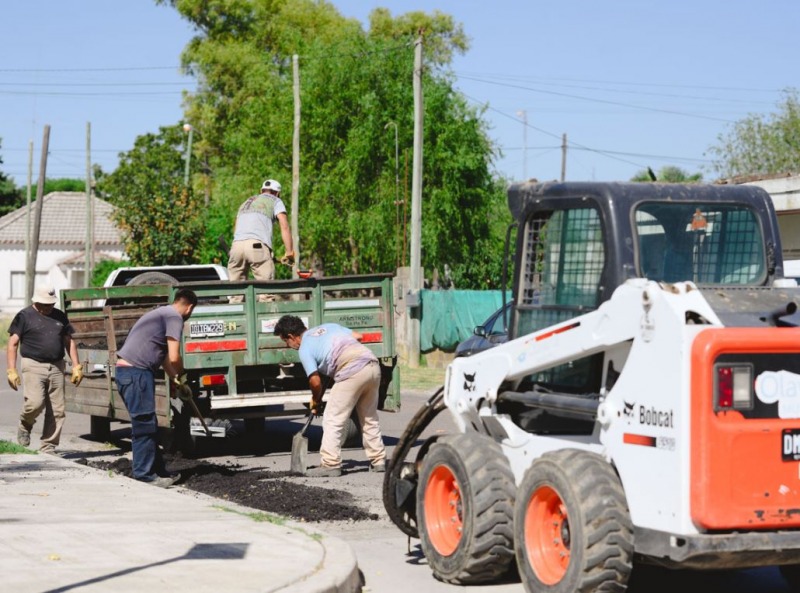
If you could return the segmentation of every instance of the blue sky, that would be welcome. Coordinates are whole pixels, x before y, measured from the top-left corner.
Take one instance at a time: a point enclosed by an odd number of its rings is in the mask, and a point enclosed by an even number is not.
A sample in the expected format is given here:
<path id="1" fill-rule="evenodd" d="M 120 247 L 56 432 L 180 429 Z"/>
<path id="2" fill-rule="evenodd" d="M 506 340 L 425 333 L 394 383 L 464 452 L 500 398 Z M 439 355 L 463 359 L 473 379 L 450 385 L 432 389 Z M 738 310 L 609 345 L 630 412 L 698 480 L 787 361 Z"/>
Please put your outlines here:
<path id="1" fill-rule="evenodd" d="M 626 180 L 648 165 L 656 170 L 671 164 L 714 180 L 707 151 L 733 123 L 749 114 L 775 112 L 784 88 L 800 88 L 797 44 L 800 3 L 795 0 L 673 0 L 667 2 L 572 0 L 544 1 L 496 0 L 490 3 L 465 0 L 336 0 L 332 3 L 345 15 L 365 22 L 373 7 L 388 7 L 394 16 L 411 10 L 440 11 L 454 15 L 471 40 L 471 49 L 452 63 L 456 85 L 474 105 L 485 106 L 491 137 L 504 153 L 494 167 L 508 178 L 557 179 L 561 174 L 562 134 L 567 133 L 566 180 Z M 92 160 L 110 172 L 116 165 L 118 153 L 132 148 L 135 137 L 181 120 L 181 90 L 193 88 L 194 82 L 179 73 L 179 54 L 194 33 L 173 9 L 145 0 L 28 0 L 4 3 L 0 55 L 0 169 L 21 185 L 26 183 L 29 140 L 34 142 L 34 183 L 37 175 L 44 124 L 51 124 L 48 177 L 84 177 L 86 166 L 86 123 L 92 124 Z"/>

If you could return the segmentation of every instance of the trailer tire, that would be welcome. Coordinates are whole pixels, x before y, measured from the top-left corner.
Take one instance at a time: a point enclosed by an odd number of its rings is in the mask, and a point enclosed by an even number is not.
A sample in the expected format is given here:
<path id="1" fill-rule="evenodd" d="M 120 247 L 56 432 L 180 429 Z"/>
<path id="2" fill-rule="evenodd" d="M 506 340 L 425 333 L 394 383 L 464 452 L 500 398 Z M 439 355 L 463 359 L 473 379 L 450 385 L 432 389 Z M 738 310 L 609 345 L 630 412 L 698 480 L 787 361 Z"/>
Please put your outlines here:
<path id="1" fill-rule="evenodd" d="M 90 435 L 95 440 L 104 442 L 109 440 L 111 432 L 110 429 L 110 418 L 92 415 L 90 418 Z"/>
<path id="2" fill-rule="evenodd" d="M 443 437 L 433 444 L 422 462 L 417 493 L 417 517 L 422 548 L 436 578 L 446 582 L 462 585 L 489 582 L 506 573 L 514 559 L 512 522 L 515 490 L 513 475 L 507 460 L 496 442 L 486 437 L 473 433 Z"/>
<path id="3" fill-rule="evenodd" d="M 173 276 L 164 272 L 154 271 L 149 271 L 138 275 L 131 279 L 127 286 L 151 285 L 166 284 L 172 286 L 178 284 L 178 280 Z"/>
<path id="4" fill-rule="evenodd" d="M 625 592 L 632 568 L 633 544 L 633 529 L 622 486 L 612 466 L 600 456 L 590 452 L 568 449 L 544 454 L 530 465 L 518 490 L 514 516 L 514 529 L 517 564 L 526 592 L 566 593 L 576 591 Z"/>
<path id="5" fill-rule="evenodd" d="M 347 421 L 344 428 L 344 448 L 357 448 L 362 446 L 362 436 L 361 429 L 355 409 Z"/>

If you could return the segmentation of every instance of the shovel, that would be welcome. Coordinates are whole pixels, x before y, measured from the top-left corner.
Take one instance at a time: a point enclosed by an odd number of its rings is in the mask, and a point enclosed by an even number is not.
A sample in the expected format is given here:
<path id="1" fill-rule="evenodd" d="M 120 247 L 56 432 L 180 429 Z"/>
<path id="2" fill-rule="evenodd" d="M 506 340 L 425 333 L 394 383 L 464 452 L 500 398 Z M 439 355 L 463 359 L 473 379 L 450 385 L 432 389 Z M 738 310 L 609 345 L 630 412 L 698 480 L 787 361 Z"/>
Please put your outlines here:
<path id="1" fill-rule="evenodd" d="M 308 439 L 305 434 L 313 420 L 314 414 L 310 413 L 303 427 L 298 433 L 293 436 L 291 455 L 291 473 L 299 475 L 305 475 L 307 466 L 308 444 Z"/>

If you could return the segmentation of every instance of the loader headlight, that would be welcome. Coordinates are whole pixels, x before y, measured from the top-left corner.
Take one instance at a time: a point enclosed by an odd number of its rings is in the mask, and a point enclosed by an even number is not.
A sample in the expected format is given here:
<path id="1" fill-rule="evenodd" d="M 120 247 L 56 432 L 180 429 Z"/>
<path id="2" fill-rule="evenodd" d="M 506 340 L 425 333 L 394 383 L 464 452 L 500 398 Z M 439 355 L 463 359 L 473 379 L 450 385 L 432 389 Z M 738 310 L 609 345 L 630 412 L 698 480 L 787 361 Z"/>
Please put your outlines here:
<path id="1" fill-rule="evenodd" d="M 749 409 L 753 408 L 753 366 L 746 364 L 716 364 L 714 373 L 715 381 L 714 389 L 715 397 L 715 410 Z"/>

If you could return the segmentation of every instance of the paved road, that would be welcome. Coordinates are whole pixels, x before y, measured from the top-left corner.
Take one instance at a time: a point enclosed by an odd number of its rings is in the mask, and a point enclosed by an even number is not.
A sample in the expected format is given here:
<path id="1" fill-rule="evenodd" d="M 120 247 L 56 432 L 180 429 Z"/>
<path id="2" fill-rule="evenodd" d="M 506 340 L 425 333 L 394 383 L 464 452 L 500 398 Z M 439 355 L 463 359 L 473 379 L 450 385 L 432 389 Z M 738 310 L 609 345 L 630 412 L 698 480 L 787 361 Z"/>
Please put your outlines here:
<path id="1" fill-rule="evenodd" d="M 454 593 L 465 589 L 437 581 L 432 575 L 420 550 L 418 540 L 408 540 L 385 516 L 380 495 L 382 476 L 367 472 L 367 463 L 362 450 L 345 451 L 344 458 L 350 461 L 350 471 L 342 478 L 317 480 L 305 478 L 295 479 L 322 487 L 348 489 L 369 511 L 380 515 L 380 520 L 351 523 L 322 523 L 320 529 L 344 540 L 354 549 L 365 580 L 364 593 L 412 591 L 416 593 Z M 633 593 L 685 590 L 701 590 L 730 593 L 785 593 L 789 591 L 775 568 L 757 570 L 704 573 L 641 571 L 629 590 Z M 271 445 L 257 455 L 243 447 L 213 447 L 208 451 L 215 462 L 234 462 L 245 467 L 256 466 L 276 471 L 289 470 L 291 436 L 301 427 L 298 420 L 270 420 L 266 425 L 265 437 Z M 112 424 L 114 446 L 88 440 L 89 421 L 87 416 L 70 414 L 65 424 L 61 450 L 89 453 L 96 459 L 106 456 L 111 460 L 126 452 L 129 430 L 122 424 Z M 387 445 L 393 446 L 412 415 L 428 396 L 420 393 L 403 393 L 403 410 L 397 414 L 381 413 L 381 423 Z M 7 433 L 15 426 L 21 403 L 21 395 L 11 390 L 4 380 L 0 379 L 0 427 Z M 524 593 L 524 588 L 518 581 L 473 588 L 478 593 Z M 320 428 L 312 425 L 310 432 L 310 463 L 317 464 Z M 450 432 L 453 426 L 444 412 L 428 430 Z M 0 359 L 0 377 L 5 378 L 5 351 Z M 34 427 L 32 446 L 36 446 L 41 425 Z"/>

